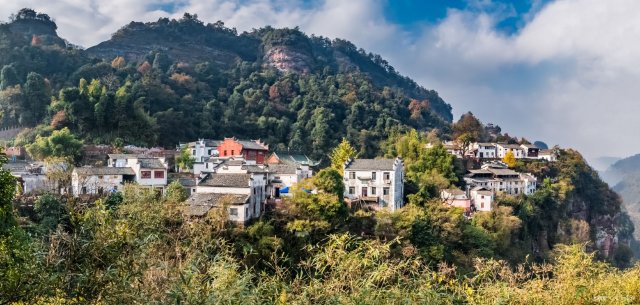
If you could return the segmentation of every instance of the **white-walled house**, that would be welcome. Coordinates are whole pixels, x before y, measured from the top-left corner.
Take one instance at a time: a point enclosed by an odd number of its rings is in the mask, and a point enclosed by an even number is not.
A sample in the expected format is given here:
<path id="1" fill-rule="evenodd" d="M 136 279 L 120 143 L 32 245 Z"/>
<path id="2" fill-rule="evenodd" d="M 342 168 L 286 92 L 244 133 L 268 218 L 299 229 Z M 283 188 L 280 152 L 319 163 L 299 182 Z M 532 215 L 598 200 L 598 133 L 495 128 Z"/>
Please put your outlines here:
<path id="1" fill-rule="evenodd" d="M 534 193 L 537 189 L 537 181 L 536 177 L 529 173 L 522 173 L 521 172 L 520 177 L 524 183 L 524 191 L 525 195 L 530 195 Z"/>
<path id="2" fill-rule="evenodd" d="M 548 162 L 553 162 L 557 161 L 557 155 L 553 150 L 549 149 L 544 149 L 546 150 L 540 150 L 538 154 L 538 159 L 545 160 L 550 161 Z"/>
<path id="3" fill-rule="evenodd" d="M 344 180 L 345 192 L 344 197 L 353 202 L 359 200 L 367 202 L 374 202 L 377 204 L 376 208 L 383 208 L 393 211 L 403 207 L 404 183 L 404 169 L 402 160 L 399 158 L 394 159 L 351 159 L 346 162 L 344 166 Z"/>
<path id="4" fill-rule="evenodd" d="M 266 198 L 266 179 L 265 174 L 257 173 L 209 173 L 196 184 L 196 194 L 207 193 L 241 195 L 245 195 L 249 197 L 243 207 L 247 209 L 245 213 L 229 216 L 239 216 L 234 221 L 244 222 L 253 218 L 259 217 L 262 214 L 264 202 Z"/>
<path id="5" fill-rule="evenodd" d="M 244 223 L 251 218 L 250 213 L 249 195 L 243 194 L 206 193 L 193 193 L 187 201 L 188 205 L 185 212 L 188 216 L 195 217 L 203 217 L 213 208 L 221 208 L 223 205 L 227 211 L 228 219 L 235 222 Z"/>
<path id="6" fill-rule="evenodd" d="M 217 140 L 203 139 L 198 139 L 200 140 L 179 145 L 178 149 L 184 149 L 185 147 L 189 150 L 190 154 L 194 159 L 194 163 L 200 163 L 205 161 L 211 157 L 216 157 L 220 154 L 217 149 L 222 141 Z"/>
<path id="7" fill-rule="evenodd" d="M 451 206 L 463 208 L 466 212 L 470 212 L 471 201 L 465 192 L 459 189 L 446 189 L 441 191 L 440 196 L 441 198 L 446 204 Z"/>
<path id="8" fill-rule="evenodd" d="M 289 188 L 306 178 L 310 178 L 312 171 L 310 170 L 308 165 L 301 165 L 297 166 L 293 164 L 282 163 L 280 164 L 268 164 L 268 179 L 270 187 L 269 195 L 275 198 L 279 198 L 283 189 L 289 195 Z"/>
<path id="9" fill-rule="evenodd" d="M 504 193 L 510 195 L 516 195 L 523 194 L 528 195 L 534 192 L 537 186 L 536 183 L 536 178 L 530 174 L 522 174 L 507 168 L 500 167 L 495 164 L 486 164 L 480 169 L 470 170 L 468 174 L 464 177 L 465 182 L 471 187 L 481 187 L 486 188 L 495 193 Z"/>
<path id="10" fill-rule="evenodd" d="M 134 181 L 140 185 L 162 190 L 167 186 L 168 166 L 165 158 L 152 157 L 143 155 L 131 154 L 109 154 L 109 167 L 118 168 L 128 168 L 132 169 L 135 175 Z"/>
<path id="11" fill-rule="evenodd" d="M 475 157 L 479 159 L 491 159 L 498 158 L 496 144 L 490 143 L 474 143 L 472 144 L 473 150 L 474 154 L 475 152 Z"/>
<path id="12" fill-rule="evenodd" d="M 494 193 L 490 189 L 483 187 L 475 187 L 470 190 L 471 205 L 472 204 L 476 211 L 491 211 L 493 207 Z"/>
<path id="13" fill-rule="evenodd" d="M 525 158 L 525 153 L 523 147 L 518 144 L 504 144 L 498 143 L 497 145 L 496 143 L 497 153 L 497 158 L 504 158 L 504 157 L 508 151 L 512 151 L 516 159 L 520 159 Z"/>
<path id="14" fill-rule="evenodd" d="M 133 182 L 136 173 L 129 167 L 80 167 L 74 169 L 72 173 L 72 192 L 74 196 L 87 195 L 101 195 L 105 193 L 119 191 L 126 181 Z"/>

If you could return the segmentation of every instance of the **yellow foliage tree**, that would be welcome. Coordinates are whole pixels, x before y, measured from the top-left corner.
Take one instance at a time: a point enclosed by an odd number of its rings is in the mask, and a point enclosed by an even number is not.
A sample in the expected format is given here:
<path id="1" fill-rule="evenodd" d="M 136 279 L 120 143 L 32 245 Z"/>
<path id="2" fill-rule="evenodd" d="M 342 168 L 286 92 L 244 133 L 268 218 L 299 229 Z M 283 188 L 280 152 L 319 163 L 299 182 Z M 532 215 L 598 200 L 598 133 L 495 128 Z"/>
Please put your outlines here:
<path id="1" fill-rule="evenodd" d="M 511 151 L 507 151 L 505 155 L 502 159 L 503 162 L 510 168 L 512 168 L 516 166 L 516 163 L 517 161 L 513 152 Z"/>

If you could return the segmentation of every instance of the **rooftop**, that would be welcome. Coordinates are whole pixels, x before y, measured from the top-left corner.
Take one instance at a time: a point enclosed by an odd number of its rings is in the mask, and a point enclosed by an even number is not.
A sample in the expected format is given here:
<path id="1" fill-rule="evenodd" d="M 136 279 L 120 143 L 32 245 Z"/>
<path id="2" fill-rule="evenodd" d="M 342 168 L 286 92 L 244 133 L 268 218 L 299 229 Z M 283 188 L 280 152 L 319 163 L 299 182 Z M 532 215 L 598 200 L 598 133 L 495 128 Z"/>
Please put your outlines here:
<path id="1" fill-rule="evenodd" d="M 248 202 L 249 195 L 230 194 L 210 193 L 195 193 L 187 200 L 188 206 L 185 211 L 186 214 L 190 216 L 204 216 L 212 208 L 224 203 L 231 205 L 242 205 Z"/>
<path id="2" fill-rule="evenodd" d="M 166 169 L 164 164 L 159 159 L 153 158 L 142 158 L 138 160 L 139 165 L 140 163 L 141 168 L 148 169 Z"/>
<path id="3" fill-rule="evenodd" d="M 317 162 L 312 160 L 307 156 L 304 154 L 300 152 L 293 152 L 277 151 L 273 153 L 278 157 L 278 158 L 281 162 L 286 163 L 291 163 L 303 165 L 308 165 L 312 166 L 317 164 Z"/>
<path id="4" fill-rule="evenodd" d="M 270 165 L 269 165 L 268 169 L 270 173 L 281 174 L 296 174 L 297 167 L 295 165 L 289 164 L 272 164 Z"/>
<path id="5" fill-rule="evenodd" d="M 198 185 L 204 186 L 219 187 L 225 187 L 248 188 L 249 186 L 249 181 L 252 179 L 250 174 L 224 173 L 209 173 Z"/>
<path id="6" fill-rule="evenodd" d="M 395 159 L 354 159 L 346 165 L 344 169 L 353 170 L 388 170 L 390 171 L 394 169 Z"/>
<path id="7" fill-rule="evenodd" d="M 145 156 L 140 154 L 108 154 L 108 157 L 111 159 L 132 159 L 141 158 L 145 158 Z"/>
<path id="8" fill-rule="evenodd" d="M 94 175 L 130 175 L 134 177 L 135 173 L 132 168 L 126 167 L 78 167 L 73 170 L 79 175 L 85 176 Z"/>

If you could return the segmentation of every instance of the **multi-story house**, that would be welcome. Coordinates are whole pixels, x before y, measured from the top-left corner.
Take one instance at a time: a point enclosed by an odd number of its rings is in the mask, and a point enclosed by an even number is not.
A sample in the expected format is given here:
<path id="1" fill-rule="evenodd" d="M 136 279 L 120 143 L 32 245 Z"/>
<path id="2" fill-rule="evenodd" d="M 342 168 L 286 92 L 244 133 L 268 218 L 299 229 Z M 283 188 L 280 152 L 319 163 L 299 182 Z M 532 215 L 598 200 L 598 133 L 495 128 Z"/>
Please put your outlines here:
<path id="1" fill-rule="evenodd" d="M 114 192 L 120 190 L 126 182 L 134 182 L 136 173 L 129 167 L 78 167 L 73 170 L 72 175 L 72 192 L 74 196 L 87 195 L 101 195 L 105 193 Z"/>
<path id="2" fill-rule="evenodd" d="M 269 195 L 274 198 L 279 198 L 283 194 L 288 194 L 290 187 L 304 179 L 311 177 L 312 171 L 308 165 L 299 165 L 284 163 L 280 164 L 269 164 L 268 167 Z"/>
<path id="3" fill-rule="evenodd" d="M 456 207 L 463 208 L 465 212 L 470 212 L 471 201 L 465 192 L 459 189 L 454 188 L 452 189 L 446 189 L 441 191 L 440 196 L 441 198 L 447 205 Z"/>
<path id="4" fill-rule="evenodd" d="M 250 163 L 264 164 L 267 158 L 268 150 L 268 145 L 267 145 L 259 140 L 239 140 L 235 138 L 225 138 L 218 147 L 219 157 L 238 157 L 243 159 Z"/>
<path id="5" fill-rule="evenodd" d="M 230 197 L 234 198 L 234 204 L 230 205 L 228 209 L 230 220 L 242 223 L 254 218 L 260 217 L 264 208 L 266 196 L 266 175 L 263 173 L 219 173 L 215 172 L 205 174 L 203 178 L 199 180 L 196 186 L 196 193 L 191 195 L 197 197 L 203 194 L 218 194 L 209 196 L 213 198 L 221 199 Z M 210 207 L 219 206 L 223 203 L 215 201 Z"/>
<path id="6" fill-rule="evenodd" d="M 219 154 L 218 147 L 222 141 L 218 140 L 200 139 L 196 141 L 178 145 L 177 149 L 180 150 L 187 148 L 194 159 L 194 163 L 200 163 L 206 160 L 211 157 L 217 157 Z"/>
<path id="7" fill-rule="evenodd" d="M 522 147 L 518 144 L 504 144 L 498 143 L 497 145 L 496 143 L 497 153 L 497 158 L 502 158 L 506 155 L 508 151 L 510 151 L 515 155 L 513 156 L 517 159 L 525 158 L 525 153 L 523 147 Z"/>
<path id="8" fill-rule="evenodd" d="M 493 159 L 498 158 L 496 144 L 490 143 L 474 143 L 472 144 L 473 150 L 473 152 L 476 158 L 481 159 Z"/>
<path id="9" fill-rule="evenodd" d="M 508 168 L 504 168 L 491 164 L 493 165 L 484 166 L 480 169 L 474 170 L 470 170 L 468 174 L 463 178 L 469 187 L 481 187 L 486 188 L 496 193 L 503 193 L 511 195 L 516 195 L 523 194 L 528 195 L 535 192 L 536 186 L 535 178 L 530 174 L 521 174 Z"/>
<path id="10" fill-rule="evenodd" d="M 352 202 L 359 201 L 373 203 L 372 207 L 380 209 L 384 208 L 393 211 L 403 207 L 404 183 L 404 169 L 402 160 L 399 158 L 394 159 L 351 159 L 346 162 L 344 166 L 344 180 L 345 192 L 344 197 Z"/>
<path id="11" fill-rule="evenodd" d="M 494 193 L 489 189 L 484 187 L 476 186 L 469 191 L 470 195 L 471 203 L 476 211 L 492 211 L 493 205 Z"/>
<path id="12" fill-rule="evenodd" d="M 109 167 L 122 168 L 128 168 L 132 169 L 135 175 L 134 181 L 140 185 L 154 188 L 161 191 L 167 186 L 167 179 L 168 165 L 165 158 L 158 158 L 135 154 L 109 154 Z"/>
<path id="13" fill-rule="evenodd" d="M 521 144 L 521 148 L 523 149 L 524 154 L 524 158 L 537 159 L 539 154 L 540 149 L 536 146 L 531 144 Z"/>

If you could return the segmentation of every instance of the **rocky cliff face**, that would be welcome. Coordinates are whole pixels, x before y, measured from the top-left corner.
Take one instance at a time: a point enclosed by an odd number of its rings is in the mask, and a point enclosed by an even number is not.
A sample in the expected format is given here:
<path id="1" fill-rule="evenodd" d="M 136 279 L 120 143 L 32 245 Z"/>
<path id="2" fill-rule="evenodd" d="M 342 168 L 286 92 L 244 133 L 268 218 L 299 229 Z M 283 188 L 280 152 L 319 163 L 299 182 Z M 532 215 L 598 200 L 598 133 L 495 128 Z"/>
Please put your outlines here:
<path id="1" fill-rule="evenodd" d="M 262 61 L 266 65 L 274 67 L 280 71 L 306 74 L 311 72 L 311 66 L 309 63 L 313 61 L 309 55 L 296 51 L 291 48 L 284 46 L 275 46 L 266 51 Z"/>

